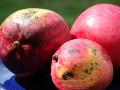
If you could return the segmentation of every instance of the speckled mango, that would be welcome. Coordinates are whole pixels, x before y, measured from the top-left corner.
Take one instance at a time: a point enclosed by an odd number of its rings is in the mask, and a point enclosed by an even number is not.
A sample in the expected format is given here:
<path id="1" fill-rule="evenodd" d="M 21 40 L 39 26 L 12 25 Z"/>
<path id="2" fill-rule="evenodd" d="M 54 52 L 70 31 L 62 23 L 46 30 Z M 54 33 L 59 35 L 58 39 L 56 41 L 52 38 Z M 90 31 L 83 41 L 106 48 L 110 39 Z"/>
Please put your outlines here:
<path id="1" fill-rule="evenodd" d="M 73 39 L 75 40 L 71 40 L 63 44 L 56 52 L 53 56 L 52 58 L 51 71 L 51 76 L 54 83 L 57 88 L 61 90 L 103 90 L 108 87 L 112 80 L 113 74 L 113 66 L 110 58 L 106 52 L 100 45 L 93 41 L 86 39 Z"/>

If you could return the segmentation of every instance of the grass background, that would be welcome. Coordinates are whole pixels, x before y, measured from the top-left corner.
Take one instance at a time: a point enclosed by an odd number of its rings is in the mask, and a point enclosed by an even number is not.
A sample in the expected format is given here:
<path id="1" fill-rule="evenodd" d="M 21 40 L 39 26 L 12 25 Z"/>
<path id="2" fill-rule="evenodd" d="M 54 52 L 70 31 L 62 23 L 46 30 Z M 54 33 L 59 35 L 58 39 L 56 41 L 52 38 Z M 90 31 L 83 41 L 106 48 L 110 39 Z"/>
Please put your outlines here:
<path id="1" fill-rule="evenodd" d="M 62 16 L 63 16 L 63 17 L 69 25 L 71 28 L 71 26 L 78 15 L 83 11 L 89 7 L 95 4 L 100 3 L 109 3 L 113 4 L 120 5 L 120 0 L 0 0 L 0 25 L 4 19 L 9 15 L 17 10 L 27 8 L 40 8 L 49 9 L 54 11 L 58 13 Z"/>

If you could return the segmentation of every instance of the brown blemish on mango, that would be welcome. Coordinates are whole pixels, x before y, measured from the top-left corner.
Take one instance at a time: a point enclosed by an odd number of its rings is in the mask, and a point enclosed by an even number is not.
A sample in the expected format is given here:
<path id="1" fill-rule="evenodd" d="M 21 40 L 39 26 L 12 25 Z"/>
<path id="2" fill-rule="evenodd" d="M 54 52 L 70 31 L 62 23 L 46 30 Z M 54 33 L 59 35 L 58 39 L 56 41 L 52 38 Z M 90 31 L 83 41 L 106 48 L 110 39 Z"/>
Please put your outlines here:
<path id="1" fill-rule="evenodd" d="M 80 53 L 80 50 L 74 49 L 70 49 L 68 52 L 71 54 Z"/>
<path id="2" fill-rule="evenodd" d="M 93 67 L 90 67 L 91 72 L 93 69 Z"/>
<path id="3" fill-rule="evenodd" d="M 98 62 L 93 62 L 95 63 L 91 62 L 89 67 L 84 70 L 84 72 L 88 75 L 89 75 L 93 72 L 92 71 L 96 69 L 96 67 L 100 66 L 99 65 Z"/>
<path id="4" fill-rule="evenodd" d="M 84 72 L 88 75 L 92 74 L 91 73 L 91 69 L 85 69 Z"/>
<path id="5" fill-rule="evenodd" d="M 97 50 L 94 48 L 91 49 L 91 50 L 94 55 L 98 54 L 97 53 Z"/>
<path id="6" fill-rule="evenodd" d="M 63 66 L 61 70 L 60 68 L 60 72 L 58 72 L 60 76 L 62 82 L 66 82 L 70 81 L 68 82 L 81 83 L 85 83 L 91 85 L 94 83 L 95 83 L 95 81 L 97 77 L 95 76 L 96 74 L 97 69 L 99 69 L 100 63 L 100 62 L 96 60 L 96 58 L 92 56 L 92 59 L 91 57 L 87 57 L 89 58 L 87 62 L 78 64 L 72 64 L 71 68 L 67 69 L 69 68 L 64 67 Z"/>
<path id="7" fill-rule="evenodd" d="M 26 18 L 30 18 L 38 11 L 29 9 L 27 10 L 25 11 L 27 12 L 23 12 L 22 15 L 22 16 Z"/>
<path id="8" fill-rule="evenodd" d="M 58 55 L 54 55 L 52 58 L 53 61 L 54 59 L 57 63 L 58 59 Z"/>
<path id="9" fill-rule="evenodd" d="M 74 63 L 74 67 L 77 67 L 76 63 L 75 65 Z"/>
<path id="10" fill-rule="evenodd" d="M 84 80 L 84 78 L 81 78 L 81 80 Z"/>
<path id="11" fill-rule="evenodd" d="M 81 77 L 80 79 L 82 82 L 91 84 L 94 83 L 96 76 L 95 78 L 95 74 L 96 70 L 100 67 L 100 62 L 97 61 L 93 59 L 91 61 L 90 59 L 88 63 L 86 63 L 86 64 L 83 68 L 81 72 L 80 78 Z"/>
<path id="12" fill-rule="evenodd" d="M 67 80 L 71 78 L 74 78 L 74 74 L 71 72 L 64 72 L 62 76 L 63 80 Z"/>

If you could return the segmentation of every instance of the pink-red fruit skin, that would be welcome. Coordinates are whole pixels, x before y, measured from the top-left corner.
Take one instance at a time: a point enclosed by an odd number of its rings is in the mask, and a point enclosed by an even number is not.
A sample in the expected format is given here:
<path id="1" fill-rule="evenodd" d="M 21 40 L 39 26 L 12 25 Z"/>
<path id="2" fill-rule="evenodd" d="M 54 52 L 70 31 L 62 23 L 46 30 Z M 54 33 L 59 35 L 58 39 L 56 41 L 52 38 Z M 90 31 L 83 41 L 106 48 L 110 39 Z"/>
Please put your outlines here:
<path id="1" fill-rule="evenodd" d="M 57 50 L 53 56 L 52 60 L 51 69 L 51 76 L 54 83 L 56 87 L 60 90 L 103 90 L 108 86 L 109 86 L 112 80 L 113 74 L 113 68 L 112 63 L 108 55 L 104 49 L 100 45 L 93 41 L 85 39 L 73 39 L 75 40 L 71 40 L 65 43 Z"/>
<path id="2" fill-rule="evenodd" d="M 51 56 L 58 48 L 62 44 L 70 39 L 69 27 L 61 16 L 54 12 L 49 10 L 36 8 L 29 8 L 27 9 L 19 10 L 14 13 L 8 17 L 7 18 L 2 24 L 1 26 L 0 41 L 0 56 L 7 67 L 18 76 L 21 76 L 30 75 L 35 72 L 40 71 L 44 71 L 46 67 L 46 65 L 50 62 Z"/>
<path id="3" fill-rule="evenodd" d="M 115 5 L 111 4 L 97 4 L 93 6 L 84 11 L 75 21 L 73 25 L 71 30 L 71 34 L 76 38 L 84 38 L 92 40 L 97 42 L 102 45 L 105 50 L 107 51 L 111 58 L 114 66 L 116 68 L 120 68 L 120 6 Z"/>

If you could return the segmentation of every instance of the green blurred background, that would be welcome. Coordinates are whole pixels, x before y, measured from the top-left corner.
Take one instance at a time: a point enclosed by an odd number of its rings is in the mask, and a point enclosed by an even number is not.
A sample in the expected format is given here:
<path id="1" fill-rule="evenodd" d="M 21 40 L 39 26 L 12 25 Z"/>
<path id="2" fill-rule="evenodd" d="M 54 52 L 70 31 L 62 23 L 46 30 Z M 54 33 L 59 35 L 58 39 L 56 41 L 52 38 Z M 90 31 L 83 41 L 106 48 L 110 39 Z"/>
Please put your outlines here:
<path id="1" fill-rule="evenodd" d="M 15 11 L 20 9 L 29 8 L 43 8 L 52 10 L 58 13 L 62 16 L 63 16 L 65 20 L 66 20 L 70 27 L 71 27 L 71 26 L 78 15 L 87 8 L 95 4 L 100 3 L 109 3 L 113 4 L 120 5 L 120 0 L 0 0 L 0 22 L 1 24 L 3 20 L 9 15 Z"/>

